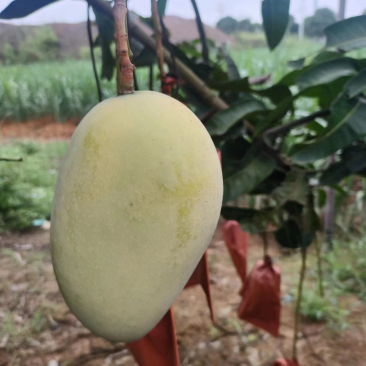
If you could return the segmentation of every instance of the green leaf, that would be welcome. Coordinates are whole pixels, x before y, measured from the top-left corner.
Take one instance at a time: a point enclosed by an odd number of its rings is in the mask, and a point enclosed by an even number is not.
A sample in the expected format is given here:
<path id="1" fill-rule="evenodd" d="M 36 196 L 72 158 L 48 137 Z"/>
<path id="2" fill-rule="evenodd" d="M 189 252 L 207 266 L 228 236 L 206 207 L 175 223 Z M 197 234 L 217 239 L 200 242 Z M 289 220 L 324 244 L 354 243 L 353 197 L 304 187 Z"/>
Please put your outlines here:
<path id="1" fill-rule="evenodd" d="M 59 0 L 13 0 L 0 14 L 0 19 L 10 19 L 21 18 L 27 16 L 32 13 L 44 7 Z"/>
<path id="2" fill-rule="evenodd" d="M 274 160 L 264 150 L 263 142 L 258 142 L 251 147 L 245 156 L 242 164 L 242 168 L 238 171 L 225 179 L 224 180 L 224 197 L 223 202 L 226 203 L 252 191 L 274 171 L 276 164 Z"/>
<path id="3" fill-rule="evenodd" d="M 299 58 L 301 59 L 293 60 L 287 62 L 288 66 L 296 70 L 298 70 L 302 69 L 305 63 L 306 59 L 307 58 Z"/>
<path id="4" fill-rule="evenodd" d="M 333 81 L 344 76 L 355 75 L 358 71 L 357 66 L 352 58 L 340 58 L 323 63 L 312 67 L 300 75 L 296 80 L 297 85 L 302 89 L 317 85 L 325 84 Z"/>
<path id="5" fill-rule="evenodd" d="M 261 210 L 250 209 L 246 208 L 226 207 L 222 207 L 221 214 L 225 219 L 230 220 L 234 220 L 238 222 L 243 230 L 250 233 L 255 234 L 261 233 L 265 231 L 268 225 L 273 219 L 274 210 L 272 208 Z"/>
<path id="6" fill-rule="evenodd" d="M 295 97 L 291 95 L 280 102 L 275 109 L 271 110 L 263 119 L 259 124 L 255 126 L 255 136 L 259 135 L 268 128 L 274 126 L 275 123 L 284 117 L 287 113 L 287 112 L 293 108 L 293 102 Z"/>
<path id="7" fill-rule="evenodd" d="M 161 16 L 165 15 L 166 8 L 167 4 L 167 0 L 157 0 L 158 2 L 158 11 Z"/>
<path id="8" fill-rule="evenodd" d="M 255 189 L 250 192 L 251 195 L 269 195 L 285 180 L 286 174 L 281 171 L 277 170 L 274 170 L 272 174 L 270 175 L 263 181 L 254 188 Z"/>
<path id="9" fill-rule="evenodd" d="M 366 134 L 366 102 L 360 98 L 349 99 L 345 96 L 341 96 L 331 107 L 331 114 L 327 128 L 324 130 L 324 134 L 315 139 L 296 145 L 290 153 L 292 160 L 298 163 L 303 163 L 312 162 L 329 156 L 337 151 L 346 147 Z"/>
<path id="10" fill-rule="evenodd" d="M 350 98 L 353 98 L 358 95 L 362 93 L 366 90 L 366 68 L 358 72 L 360 73 L 350 80 L 349 80 L 345 86 L 345 90 L 347 94 Z"/>
<path id="11" fill-rule="evenodd" d="M 319 53 L 314 57 L 309 59 L 309 63 L 308 64 L 313 66 L 317 65 L 333 60 L 338 59 L 343 57 L 343 53 L 341 52 L 327 51 L 327 50 Z"/>
<path id="12" fill-rule="evenodd" d="M 345 178 L 366 168 L 366 146 L 351 146 L 343 152 L 341 161 L 332 165 L 322 173 L 319 183 L 322 185 L 335 185 Z"/>
<path id="13" fill-rule="evenodd" d="M 332 82 L 325 84 L 312 86 L 301 91 L 300 95 L 304 97 L 317 98 L 319 106 L 323 109 L 329 109 L 335 100 L 343 90 L 345 83 L 351 78 L 348 76 L 342 77 L 337 79 Z"/>
<path id="14" fill-rule="evenodd" d="M 289 16 L 290 0 L 263 0 L 262 5 L 262 9 L 263 25 L 267 41 L 268 46 L 272 51 L 276 48 L 281 41 L 286 32 L 289 20 Z"/>
<path id="15" fill-rule="evenodd" d="M 228 77 L 229 81 L 239 80 L 240 78 L 240 74 L 238 69 L 237 66 L 234 61 L 224 49 L 223 55 L 227 68 Z"/>
<path id="16" fill-rule="evenodd" d="M 146 48 L 145 48 L 135 57 L 134 55 L 132 61 L 135 67 L 145 67 L 155 63 L 156 61 L 156 53 L 153 52 Z"/>
<path id="17" fill-rule="evenodd" d="M 295 249 L 302 247 L 302 232 L 297 222 L 292 219 L 288 219 L 290 220 L 285 221 L 281 227 L 275 232 L 275 237 L 277 242 L 282 246 L 286 248 Z"/>
<path id="18" fill-rule="evenodd" d="M 287 201 L 291 201 L 299 203 L 303 205 L 306 203 L 306 199 L 309 192 L 309 188 L 306 175 L 304 171 L 299 169 L 292 169 L 287 173 L 285 181 L 277 188 L 273 191 L 272 196 L 278 203 L 279 205 L 283 205 Z"/>
<path id="19" fill-rule="evenodd" d="M 236 101 L 226 109 L 215 114 L 205 125 L 210 135 L 222 135 L 226 132 L 236 123 L 243 119 L 247 115 L 253 112 L 265 110 L 266 108 L 263 102 L 252 97 L 249 97 L 244 99 Z"/>
<path id="20" fill-rule="evenodd" d="M 335 48 L 343 50 L 348 51 L 364 47 L 366 47 L 366 16 L 365 15 L 361 16 L 353 17 L 336 23 L 326 28 L 324 31 L 326 38 L 326 48 Z"/>
<path id="21" fill-rule="evenodd" d="M 263 97 L 270 99 L 272 103 L 277 104 L 275 105 L 280 104 L 283 100 L 287 98 L 292 97 L 292 94 L 290 90 L 287 86 L 279 84 L 276 84 L 266 89 L 258 90 L 252 90 L 252 92 Z"/>
<path id="22" fill-rule="evenodd" d="M 248 79 L 247 77 L 242 79 L 230 81 L 223 83 L 218 84 L 212 83 L 209 85 L 214 89 L 219 91 L 238 92 L 247 92 L 251 91 L 251 90 Z"/>

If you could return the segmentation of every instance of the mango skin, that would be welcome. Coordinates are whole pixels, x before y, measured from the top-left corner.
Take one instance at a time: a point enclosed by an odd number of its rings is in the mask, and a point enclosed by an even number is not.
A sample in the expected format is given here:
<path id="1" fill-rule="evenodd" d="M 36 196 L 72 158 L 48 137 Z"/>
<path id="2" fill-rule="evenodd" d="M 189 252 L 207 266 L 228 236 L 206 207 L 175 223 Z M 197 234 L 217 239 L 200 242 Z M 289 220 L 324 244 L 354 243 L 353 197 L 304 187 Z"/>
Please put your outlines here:
<path id="1" fill-rule="evenodd" d="M 216 150 L 204 126 L 188 108 L 178 101 L 160 93 L 144 91 L 106 100 L 98 105 L 87 114 L 74 133 L 57 183 L 53 206 L 51 234 L 51 248 L 54 271 L 62 294 L 70 309 L 83 324 L 95 334 L 109 340 L 129 342 L 142 338 L 160 321 L 186 284 L 212 238 L 219 217 L 223 192 L 222 173 Z"/>

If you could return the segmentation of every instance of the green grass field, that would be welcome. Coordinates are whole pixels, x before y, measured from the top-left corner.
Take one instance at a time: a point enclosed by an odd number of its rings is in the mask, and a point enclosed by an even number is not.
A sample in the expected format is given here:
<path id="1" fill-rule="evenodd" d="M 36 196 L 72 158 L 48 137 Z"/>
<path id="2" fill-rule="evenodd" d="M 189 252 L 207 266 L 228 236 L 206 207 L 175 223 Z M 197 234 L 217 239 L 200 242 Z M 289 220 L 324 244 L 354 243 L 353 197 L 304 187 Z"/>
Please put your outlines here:
<path id="1" fill-rule="evenodd" d="M 0 119 L 15 120 L 21 121 L 50 115 L 60 122 L 72 117 L 80 117 L 86 114 L 97 102 L 97 95 L 91 62 L 87 60 L 72 60 L 62 62 L 42 63 L 26 65 L 2 66 L 0 70 Z M 271 53 L 266 47 L 254 48 L 242 41 L 233 46 L 230 52 L 238 67 L 242 76 L 258 76 L 271 73 L 273 83 L 280 79 L 289 69 L 285 62 L 292 59 L 307 55 L 321 48 L 321 45 L 310 41 L 296 42 L 290 37 L 276 51 Z M 138 82 L 140 89 L 148 89 L 148 69 L 139 68 L 137 72 Z M 115 94 L 115 81 L 113 77 L 112 81 L 102 80 L 102 86 L 105 99 Z M 155 85 L 157 89 L 159 84 L 157 79 Z M 158 76 L 157 70 L 154 76 Z"/>

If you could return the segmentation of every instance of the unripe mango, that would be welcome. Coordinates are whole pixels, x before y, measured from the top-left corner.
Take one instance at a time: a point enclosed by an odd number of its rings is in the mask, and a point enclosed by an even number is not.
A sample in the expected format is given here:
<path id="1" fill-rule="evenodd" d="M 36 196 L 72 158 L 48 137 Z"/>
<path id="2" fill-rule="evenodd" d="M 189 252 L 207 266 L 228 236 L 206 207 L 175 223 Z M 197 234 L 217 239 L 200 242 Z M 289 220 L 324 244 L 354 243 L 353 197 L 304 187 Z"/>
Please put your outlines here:
<path id="1" fill-rule="evenodd" d="M 86 115 L 73 135 L 57 184 L 53 206 L 51 234 L 52 259 L 55 273 L 61 292 L 67 304 L 80 321 L 94 333 L 109 340 L 130 342 L 142 338 L 160 321 L 184 287 L 205 251 L 212 237 L 218 221 L 222 200 L 223 189 L 221 168 L 215 147 L 204 126 L 188 108 L 176 100 L 160 93 L 145 91 L 109 99 L 99 104 Z"/>

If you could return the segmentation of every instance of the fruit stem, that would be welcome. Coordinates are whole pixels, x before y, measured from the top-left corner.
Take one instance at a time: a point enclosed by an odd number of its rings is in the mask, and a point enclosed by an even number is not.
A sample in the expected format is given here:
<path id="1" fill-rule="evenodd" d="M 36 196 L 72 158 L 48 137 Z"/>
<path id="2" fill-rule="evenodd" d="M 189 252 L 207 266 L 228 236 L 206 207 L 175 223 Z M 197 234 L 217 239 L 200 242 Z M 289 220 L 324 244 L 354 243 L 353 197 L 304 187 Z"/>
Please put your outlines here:
<path id="1" fill-rule="evenodd" d="M 156 55 L 158 60 L 158 64 L 160 72 L 160 77 L 162 81 L 166 76 L 165 70 L 164 67 L 164 57 L 162 39 L 162 31 L 160 23 L 157 2 L 157 0 L 151 0 L 152 19 L 153 19 L 154 28 L 156 44 Z"/>
<path id="2" fill-rule="evenodd" d="M 127 7 L 126 0 L 115 0 L 113 11 L 115 21 L 116 29 L 116 37 L 117 59 L 118 66 L 117 75 L 117 94 L 120 95 L 129 94 L 133 93 L 133 89 L 134 85 L 133 76 L 134 66 L 130 60 L 131 53 L 128 40 L 127 27 Z"/>

